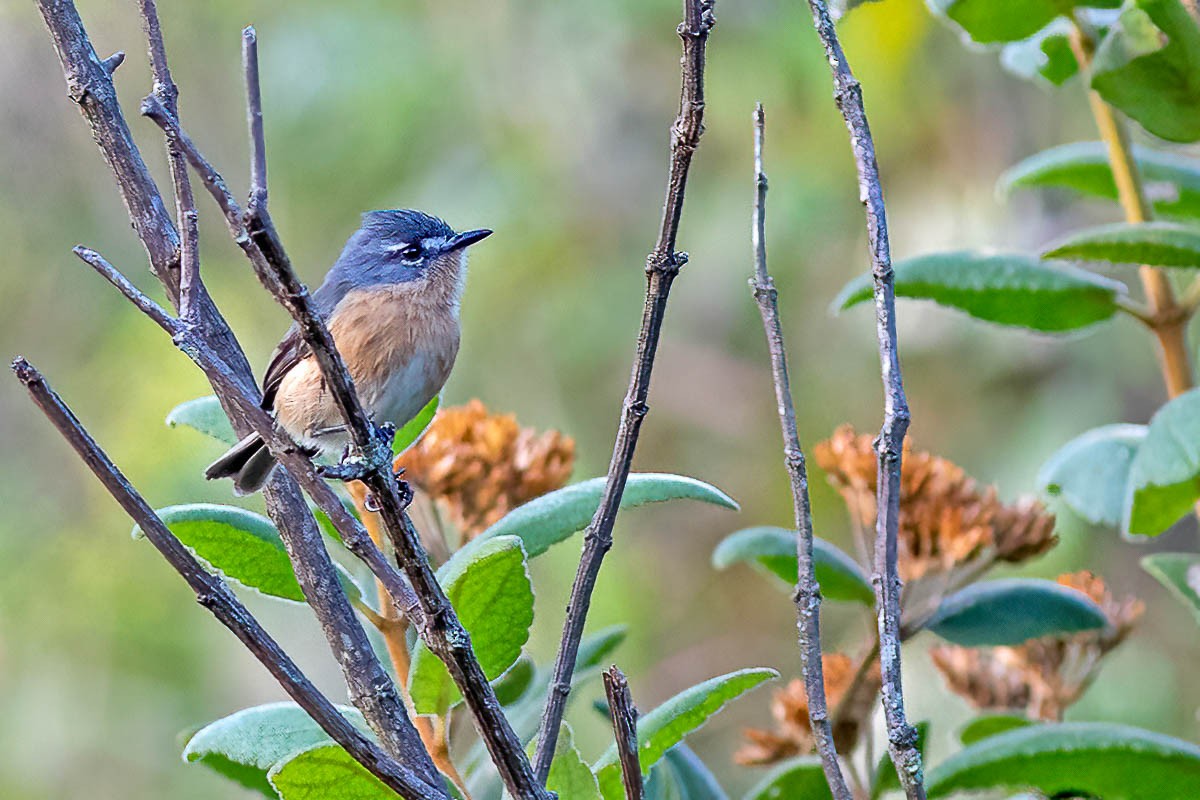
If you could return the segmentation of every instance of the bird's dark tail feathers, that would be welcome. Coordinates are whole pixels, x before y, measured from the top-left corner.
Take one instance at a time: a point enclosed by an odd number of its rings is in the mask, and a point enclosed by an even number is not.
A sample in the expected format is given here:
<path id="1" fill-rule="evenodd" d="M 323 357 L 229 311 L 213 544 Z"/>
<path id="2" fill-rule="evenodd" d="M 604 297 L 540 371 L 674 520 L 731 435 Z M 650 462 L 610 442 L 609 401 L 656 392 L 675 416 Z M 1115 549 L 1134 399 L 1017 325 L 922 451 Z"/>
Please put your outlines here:
<path id="1" fill-rule="evenodd" d="M 264 444 L 260 436 L 256 432 L 244 438 L 206 469 L 205 477 L 210 480 L 232 477 L 234 481 L 234 491 L 236 495 L 243 496 L 259 491 L 265 483 L 276 465 L 276 461 Z"/>

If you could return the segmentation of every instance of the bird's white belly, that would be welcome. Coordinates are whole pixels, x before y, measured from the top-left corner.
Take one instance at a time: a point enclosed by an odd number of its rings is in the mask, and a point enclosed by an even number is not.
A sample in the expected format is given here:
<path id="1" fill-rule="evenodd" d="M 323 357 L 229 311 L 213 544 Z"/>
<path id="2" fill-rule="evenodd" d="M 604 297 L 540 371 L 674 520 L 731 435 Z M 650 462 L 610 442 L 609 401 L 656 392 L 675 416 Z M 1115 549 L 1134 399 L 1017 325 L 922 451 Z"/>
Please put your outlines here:
<path id="1" fill-rule="evenodd" d="M 367 402 L 367 410 L 377 424 L 390 423 L 399 428 L 415 417 L 440 389 L 446 377 L 441 375 L 437 361 L 426 353 L 418 351 L 400 368 L 393 371 L 390 377 Z"/>

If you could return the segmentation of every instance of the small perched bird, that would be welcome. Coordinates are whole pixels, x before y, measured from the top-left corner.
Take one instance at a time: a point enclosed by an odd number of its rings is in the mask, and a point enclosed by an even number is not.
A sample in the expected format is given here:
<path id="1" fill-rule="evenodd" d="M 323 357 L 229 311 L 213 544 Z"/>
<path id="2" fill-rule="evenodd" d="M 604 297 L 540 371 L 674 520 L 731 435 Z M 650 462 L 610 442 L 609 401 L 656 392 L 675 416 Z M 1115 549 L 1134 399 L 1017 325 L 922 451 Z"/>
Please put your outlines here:
<path id="1" fill-rule="evenodd" d="M 355 385 L 359 399 L 376 424 L 392 423 L 398 428 L 413 418 L 442 388 L 451 371 L 460 343 L 459 309 L 466 276 L 466 248 L 493 233 L 485 228 L 456 234 L 444 221 L 415 210 L 384 210 L 364 213 L 361 227 L 350 238 L 320 287 L 312 294 L 313 305 L 327 325 Z M 273 353 L 264 377 L 262 408 L 273 411 L 279 424 L 301 445 L 325 456 L 337 455 L 350 441 L 343 420 L 313 355 L 294 323 Z M 206 469 L 207 479 L 233 478 L 235 494 L 246 495 L 261 489 L 277 463 L 257 434 L 250 434 Z"/>

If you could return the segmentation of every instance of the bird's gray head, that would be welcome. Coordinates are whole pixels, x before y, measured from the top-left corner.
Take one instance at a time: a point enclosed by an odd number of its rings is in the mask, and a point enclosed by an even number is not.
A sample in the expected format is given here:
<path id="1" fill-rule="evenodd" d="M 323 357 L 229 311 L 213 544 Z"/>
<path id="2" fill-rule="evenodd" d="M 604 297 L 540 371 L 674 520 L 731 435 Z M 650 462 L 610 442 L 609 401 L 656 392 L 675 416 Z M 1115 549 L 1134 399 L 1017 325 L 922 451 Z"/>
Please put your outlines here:
<path id="1" fill-rule="evenodd" d="M 350 238 L 327 280 L 339 285 L 342 290 L 408 282 L 430 278 L 432 273 L 447 270 L 458 272 L 464 249 L 490 235 L 492 230 L 480 229 L 457 233 L 442 220 L 419 211 L 404 209 L 371 211 L 363 214 L 361 227 Z"/>

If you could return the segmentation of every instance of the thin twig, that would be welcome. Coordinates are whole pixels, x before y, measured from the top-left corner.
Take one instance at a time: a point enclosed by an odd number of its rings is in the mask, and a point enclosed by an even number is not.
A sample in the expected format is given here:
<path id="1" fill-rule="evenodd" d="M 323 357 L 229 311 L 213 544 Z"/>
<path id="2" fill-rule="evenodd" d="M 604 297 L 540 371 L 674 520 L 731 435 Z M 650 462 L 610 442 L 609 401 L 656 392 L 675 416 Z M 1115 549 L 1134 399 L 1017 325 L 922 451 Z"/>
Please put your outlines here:
<path id="1" fill-rule="evenodd" d="M 251 145 L 251 168 L 248 210 L 253 213 L 265 212 L 268 203 L 265 143 L 262 107 L 260 75 L 257 48 L 257 34 L 253 26 L 248 26 L 243 30 L 242 39 L 243 66 L 247 91 L 247 119 Z"/>
<path id="2" fill-rule="evenodd" d="M 95 250 L 82 246 L 77 246 L 71 251 L 115 287 L 141 311 L 170 335 L 174 336 L 181 328 L 181 323 L 165 309 L 134 286 L 127 278 L 100 254 Z"/>
<path id="3" fill-rule="evenodd" d="M 765 237 L 765 210 L 768 182 L 763 167 L 763 149 L 765 134 L 765 116 L 760 103 L 754 112 L 754 146 L 755 194 L 752 233 L 755 274 L 750 282 L 762 320 L 768 347 L 784 449 L 784 462 L 790 478 L 795 527 L 797 531 L 798 579 L 794 597 L 797 609 L 802 671 L 807 698 L 809 718 L 827 782 L 835 800 L 853 800 L 837 755 L 826 699 L 820 633 L 820 588 L 816 578 L 813 551 L 813 531 L 806 465 L 799 437 L 775 286 L 767 268 Z"/>
<path id="4" fill-rule="evenodd" d="M 400 566 L 413 587 L 409 597 L 416 601 L 406 610 L 425 643 L 446 665 L 474 719 L 475 726 L 511 795 L 522 800 L 549 800 L 550 796 L 536 779 L 527 756 L 472 649 L 469 638 L 436 577 L 407 512 L 407 499 L 402 497 L 392 466 L 391 438 L 373 424 L 360 403 L 348 371 L 325 324 L 310 302 L 310 295 L 292 267 L 267 210 L 265 179 L 266 170 L 258 76 L 256 38 L 247 36 L 244 50 L 254 176 L 251 183 L 257 193 L 242 215 L 245 227 L 271 273 L 263 280 L 278 301 L 289 311 L 314 355 L 327 386 L 342 415 L 355 451 L 347 461 L 360 469 L 356 477 L 371 489 Z M 257 271 L 261 263 L 250 259 Z"/>
<path id="5" fill-rule="evenodd" d="M 885 399 L 884 421 L 876 446 L 878 465 L 874 585 L 876 597 L 883 683 L 882 692 L 890 752 L 901 784 L 909 800 L 925 799 L 921 755 L 917 747 L 917 732 L 906 720 L 901 676 L 900 597 L 901 584 L 897 568 L 897 546 L 902 448 L 910 417 L 904 391 L 899 360 L 895 316 L 895 293 L 885 209 L 874 145 L 863 103 L 861 88 L 850 69 L 824 0 L 808 0 L 817 33 L 822 41 L 833 76 L 835 100 L 848 128 L 858 176 L 860 197 L 866 208 L 868 239 L 871 251 L 877 334 Z"/>
<path id="6" fill-rule="evenodd" d="M 449 796 L 438 786 L 430 785 L 407 767 L 393 760 L 377 745 L 357 730 L 317 689 L 219 578 L 211 575 L 171 533 L 163 522 L 91 437 L 81 423 L 46 382 L 41 374 L 23 358 L 13 362 L 13 370 L 34 401 L 110 493 L 140 527 L 150 541 L 196 593 L 198 602 L 234 633 L 279 682 L 286 691 L 321 727 L 336 742 L 388 786 L 406 798 L 443 800 Z"/>
<path id="7" fill-rule="evenodd" d="M 618 666 L 614 665 L 602 673 L 625 791 L 626 800 L 641 800 L 644 796 L 644 786 L 640 763 L 637 729 L 638 711 L 633 702 L 626 677 Z"/>
<path id="8" fill-rule="evenodd" d="M 705 52 L 709 34 L 714 25 L 713 0 L 683 0 L 684 20 L 677 29 L 682 42 L 680 107 L 671 131 L 670 163 L 666 196 L 657 241 L 646 262 L 647 283 L 643 313 L 630 382 L 623 404 L 605 488 L 598 508 L 584 535 L 583 549 L 573 585 L 540 727 L 540 735 L 535 756 L 535 767 L 540 780 L 545 781 L 555 749 L 590 603 L 603 558 L 612 545 L 612 532 L 632 463 L 641 425 L 649 409 L 647 402 L 650 380 L 671 285 L 688 256 L 675 250 L 689 169 L 703 129 Z"/>
<path id="9" fill-rule="evenodd" d="M 167 137 L 167 153 L 174 191 L 177 214 L 177 226 L 181 240 L 179 287 L 179 306 L 181 318 L 191 323 L 196 322 L 199 309 L 196 299 L 198 294 L 205 291 L 200 279 L 198 217 L 186 162 L 177 142 Z M 154 83 L 153 94 L 172 115 L 178 118 L 178 88 L 171 76 L 155 0 L 140 0 L 140 9 Z"/>

